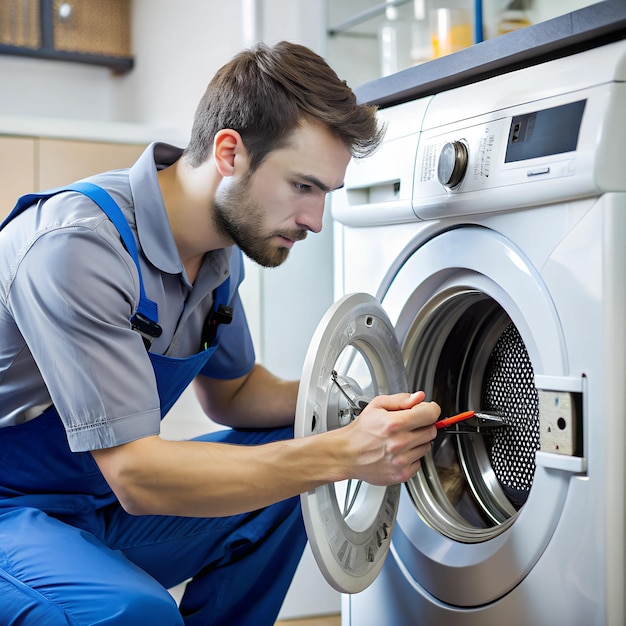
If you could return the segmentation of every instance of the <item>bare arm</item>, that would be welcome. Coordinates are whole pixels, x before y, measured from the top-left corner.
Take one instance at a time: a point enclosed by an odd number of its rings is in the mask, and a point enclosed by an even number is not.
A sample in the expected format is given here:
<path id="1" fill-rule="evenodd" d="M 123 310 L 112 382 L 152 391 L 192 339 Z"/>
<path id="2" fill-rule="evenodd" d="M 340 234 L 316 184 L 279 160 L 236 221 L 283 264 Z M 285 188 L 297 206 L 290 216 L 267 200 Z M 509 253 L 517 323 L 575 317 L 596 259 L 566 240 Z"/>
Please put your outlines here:
<path id="1" fill-rule="evenodd" d="M 256 364 L 247 376 L 231 380 L 219 380 L 199 375 L 193 383 L 196 395 L 205 413 L 215 421 L 233 427 L 263 428 L 285 426 L 293 424 L 298 390 L 298 382 L 280 379 L 272 374 L 260 364 Z"/>
<path id="2" fill-rule="evenodd" d="M 351 478 L 362 479 L 374 484 L 385 485 L 404 482 L 419 470 L 419 460 L 430 448 L 430 442 L 436 434 L 433 424 L 439 414 L 439 407 L 434 403 L 425 403 L 421 392 L 413 395 L 401 394 L 376 397 L 357 420 L 344 428 L 313 436 L 256 446 L 239 446 L 202 442 L 178 442 L 162 440 L 155 435 L 116 447 L 92 452 L 106 479 L 124 507 L 132 514 L 166 514 L 192 516 L 222 516 L 254 510 L 312 489 L 326 483 Z"/>

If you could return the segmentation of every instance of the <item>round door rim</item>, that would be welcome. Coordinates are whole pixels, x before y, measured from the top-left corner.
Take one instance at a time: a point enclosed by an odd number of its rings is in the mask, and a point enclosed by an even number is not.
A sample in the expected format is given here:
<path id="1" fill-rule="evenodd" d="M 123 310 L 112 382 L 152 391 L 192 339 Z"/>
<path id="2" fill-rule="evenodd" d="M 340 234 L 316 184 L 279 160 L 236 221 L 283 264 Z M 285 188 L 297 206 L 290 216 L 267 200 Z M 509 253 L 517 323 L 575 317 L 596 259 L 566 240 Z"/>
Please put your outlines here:
<path id="1" fill-rule="evenodd" d="M 332 383 L 331 375 L 340 356 L 347 347 L 356 348 L 366 360 L 379 393 L 394 393 L 407 391 L 406 374 L 394 329 L 379 302 L 371 295 L 360 293 L 345 296 L 330 307 L 313 335 L 305 361 L 298 396 L 294 432 L 297 438 L 328 431 L 329 422 L 327 414 Z M 373 582 L 382 567 L 389 548 L 401 491 L 400 485 L 383 488 L 364 484 L 365 495 L 359 498 L 359 506 L 368 508 L 361 517 L 368 519 L 357 531 L 347 523 L 338 507 L 334 484 L 325 485 L 301 495 L 304 522 L 313 554 L 322 573 L 331 586 L 341 592 L 356 593 L 363 590 Z"/>

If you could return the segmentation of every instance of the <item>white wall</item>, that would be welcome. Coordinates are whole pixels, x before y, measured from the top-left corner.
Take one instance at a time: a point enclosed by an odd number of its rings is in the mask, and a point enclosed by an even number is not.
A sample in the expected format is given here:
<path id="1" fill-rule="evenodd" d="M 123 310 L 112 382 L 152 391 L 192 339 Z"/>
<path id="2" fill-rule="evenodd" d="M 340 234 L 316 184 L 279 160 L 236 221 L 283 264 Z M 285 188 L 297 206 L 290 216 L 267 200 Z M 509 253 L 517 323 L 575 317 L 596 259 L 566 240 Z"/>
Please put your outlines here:
<path id="1" fill-rule="evenodd" d="M 130 73 L 115 81 L 115 114 L 121 117 L 157 126 L 179 128 L 186 141 L 196 106 L 208 82 L 216 70 L 242 48 L 242 14 L 240 2 L 228 2 L 188 0 L 132 0 L 132 32 L 135 67 Z"/>
<path id="2" fill-rule="evenodd" d="M 113 119 L 113 102 L 114 84 L 108 69 L 83 65 L 0 55 L 0 115 L 9 116 L 107 120 Z"/>

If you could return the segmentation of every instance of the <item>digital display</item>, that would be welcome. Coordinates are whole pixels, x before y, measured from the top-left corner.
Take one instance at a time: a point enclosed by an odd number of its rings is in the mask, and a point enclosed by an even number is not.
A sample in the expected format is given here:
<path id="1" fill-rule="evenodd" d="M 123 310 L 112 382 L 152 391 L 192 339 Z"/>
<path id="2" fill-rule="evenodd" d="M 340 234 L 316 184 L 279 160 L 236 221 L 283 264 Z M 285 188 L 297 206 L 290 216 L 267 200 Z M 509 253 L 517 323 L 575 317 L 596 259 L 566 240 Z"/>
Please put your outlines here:
<path id="1" fill-rule="evenodd" d="M 506 163 L 541 157 L 574 151 L 577 145 L 582 118 L 585 107 L 586 99 L 575 102 L 523 115 L 513 117 L 509 134 L 505 159 Z"/>

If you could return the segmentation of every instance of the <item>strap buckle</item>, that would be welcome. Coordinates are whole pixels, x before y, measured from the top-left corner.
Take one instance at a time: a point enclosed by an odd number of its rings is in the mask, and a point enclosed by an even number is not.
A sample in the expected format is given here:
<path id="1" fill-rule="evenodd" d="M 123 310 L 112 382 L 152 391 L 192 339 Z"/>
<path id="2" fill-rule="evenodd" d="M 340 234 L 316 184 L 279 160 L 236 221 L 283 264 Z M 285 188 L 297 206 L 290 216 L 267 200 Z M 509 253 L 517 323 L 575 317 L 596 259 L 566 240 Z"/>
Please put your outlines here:
<path id="1" fill-rule="evenodd" d="M 209 348 L 215 339 L 218 327 L 221 324 L 231 324 L 233 317 L 233 309 L 231 306 L 220 304 L 216 309 L 211 311 L 207 317 L 204 326 L 202 334 L 202 348 L 205 350 Z"/>
<path id="2" fill-rule="evenodd" d="M 136 312 L 130 319 L 132 329 L 138 332 L 142 337 L 146 349 L 149 350 L 154 339 L 160 337 L 162 333 L 162 329 L 160 325 L 149 318 L 140 312 Z"/>

